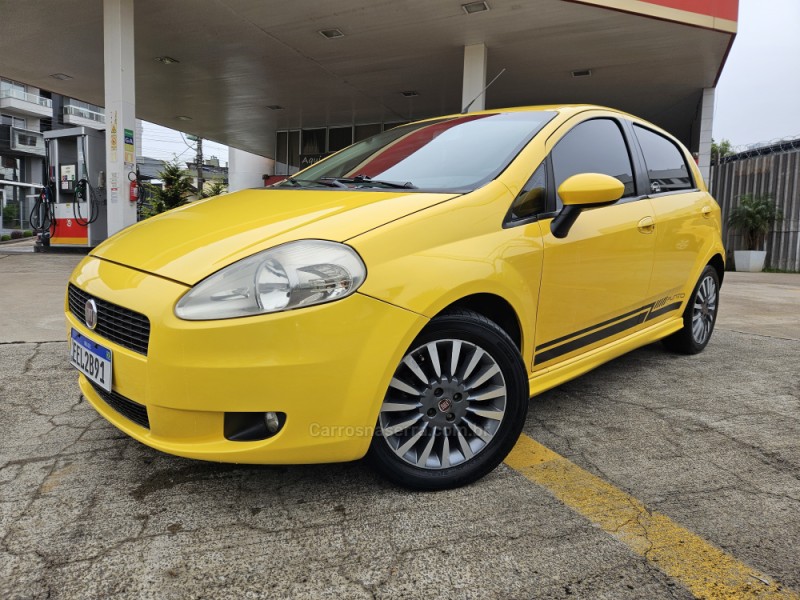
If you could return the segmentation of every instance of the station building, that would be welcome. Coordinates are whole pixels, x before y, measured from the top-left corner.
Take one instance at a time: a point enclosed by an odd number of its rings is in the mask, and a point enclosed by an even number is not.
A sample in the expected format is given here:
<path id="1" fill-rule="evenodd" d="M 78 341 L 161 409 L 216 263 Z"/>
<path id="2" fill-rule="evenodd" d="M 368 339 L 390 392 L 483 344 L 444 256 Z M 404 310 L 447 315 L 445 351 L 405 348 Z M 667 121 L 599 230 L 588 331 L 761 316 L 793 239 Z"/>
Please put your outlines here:
<path id="1" fill-rule="evenodd" d="M 232 146 L 230 161 L 230 189 L 263 185 L 263 175 L 287 175 L 327 154 L 398 123 L 461 111 L 471 101 L 470 110 L 535 104 L 594 103 L 627 111 L 669 130 L 693 152 L 708 177 L 715 87 L 736 33 L 739 0 L 436 0 L 402 0 L 270 3 L 254 0 L 199 3 L 189 0 L 46 0 L 5 4 L 0 49 L 0 76 L 25 88 L 14 97 L 43 89 L 80 101 L 73 112 L 105 106 L 108 173 L 110 180 L 123 179 L 131 166 L 115 149 L 117 132 L 135 128 L 136 117 Z M 117 210 L 113 193 L 109 199 L 109 233 L 130 224 L 135 217 L 121 201 Z M 0 139 L 0 156 L 9 153 Z M 0 91 L 0 114 L 6 101 Z"/>

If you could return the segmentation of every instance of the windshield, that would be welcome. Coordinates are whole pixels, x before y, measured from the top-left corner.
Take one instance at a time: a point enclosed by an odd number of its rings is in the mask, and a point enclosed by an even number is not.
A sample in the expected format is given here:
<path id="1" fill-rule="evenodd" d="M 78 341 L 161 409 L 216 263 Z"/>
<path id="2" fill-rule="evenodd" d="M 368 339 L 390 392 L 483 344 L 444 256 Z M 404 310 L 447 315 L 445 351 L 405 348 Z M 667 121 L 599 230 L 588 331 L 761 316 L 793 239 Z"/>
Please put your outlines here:
<path id="1" fill-rule="evenodd" d="M 281 183 L 281 187 L 320 186 L 351 189 L 400 188 L 417 189 L 421 191 L 470 191 L 483 185 L 500 174 L 531 139 L 557 113 L 550 111 L 468 115 L 402 126 L 382 133 L 355 144 L 324 161 L 309 168 Z"/>

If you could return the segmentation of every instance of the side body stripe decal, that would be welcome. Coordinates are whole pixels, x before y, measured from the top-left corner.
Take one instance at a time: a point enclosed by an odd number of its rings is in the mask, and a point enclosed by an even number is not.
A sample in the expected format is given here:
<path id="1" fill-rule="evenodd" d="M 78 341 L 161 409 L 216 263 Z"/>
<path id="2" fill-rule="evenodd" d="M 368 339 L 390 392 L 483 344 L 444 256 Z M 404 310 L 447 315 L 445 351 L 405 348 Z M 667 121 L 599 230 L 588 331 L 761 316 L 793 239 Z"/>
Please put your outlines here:
<path id="1" fill-rule="evenodd" d="M 682 304 L 683 293 L 676 296 L 668 296 L 632 311 L 561 337 L 544 343 L 536 347 L 534 363 L 539 364 L 543 363 L 633 328 L 643 323 L 679 309 Z M 675 302 L 666 303 L 678 297 L 682 299 Z"/>

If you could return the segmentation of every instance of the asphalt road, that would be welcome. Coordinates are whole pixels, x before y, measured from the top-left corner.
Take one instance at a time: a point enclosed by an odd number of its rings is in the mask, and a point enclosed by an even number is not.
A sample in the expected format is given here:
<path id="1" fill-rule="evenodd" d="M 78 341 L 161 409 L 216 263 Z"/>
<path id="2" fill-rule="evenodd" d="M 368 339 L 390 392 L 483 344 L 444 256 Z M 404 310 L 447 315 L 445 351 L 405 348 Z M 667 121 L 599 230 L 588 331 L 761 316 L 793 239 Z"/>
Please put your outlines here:
<path id="1" fill-rule="evenodd" d="M 688 598 L 701 596 L 648 552 L 638 552 L 620 534 L 574 506 L 598 491 L 577 487 L 572 502 L 518 468 L 504 465 L 472 487 L 440 493 L 413 493 L 389 486 L 362 463 L 293 467 L 234 466 L 197 462 L 161 454 L 129 439 L 99 417 L 79 395 L 75 372 L 68 366 L 60 311 L 65 280 L 78 257 L 6 253 L 0 249 L 0 598 L 484 598 Z M 532 400 L 525 434 L 622 494 L 753 570 L 746 597 L 797 596 L 800 584 L 800 317 L 800 275 L 726 275 L 717 330 L 705 353 L 694 357 L 674 356 L 652 344 Z M 714 568 L 701 562 L 684 567 L 699 570 Z M 707 597 L 724 597 L 709 587 Z"/>

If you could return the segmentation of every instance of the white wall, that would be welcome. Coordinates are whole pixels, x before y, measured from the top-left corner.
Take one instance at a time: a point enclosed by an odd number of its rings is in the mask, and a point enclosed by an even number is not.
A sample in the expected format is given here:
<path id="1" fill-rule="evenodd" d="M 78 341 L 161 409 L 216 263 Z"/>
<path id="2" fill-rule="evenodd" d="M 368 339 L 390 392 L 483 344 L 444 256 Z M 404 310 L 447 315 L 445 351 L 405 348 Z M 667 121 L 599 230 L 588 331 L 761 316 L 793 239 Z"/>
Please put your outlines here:
<path id="1" fill-rule="evenodd" d="M 229 150 L 228 176 L 229 180 L 228 191 L 235 191 L 250 188 L 258 188 L 263 187 L 263 178 L 264 174 L 273 175 L 275 167 L 275 161 L 264 157 L 231 147 Z"/>

